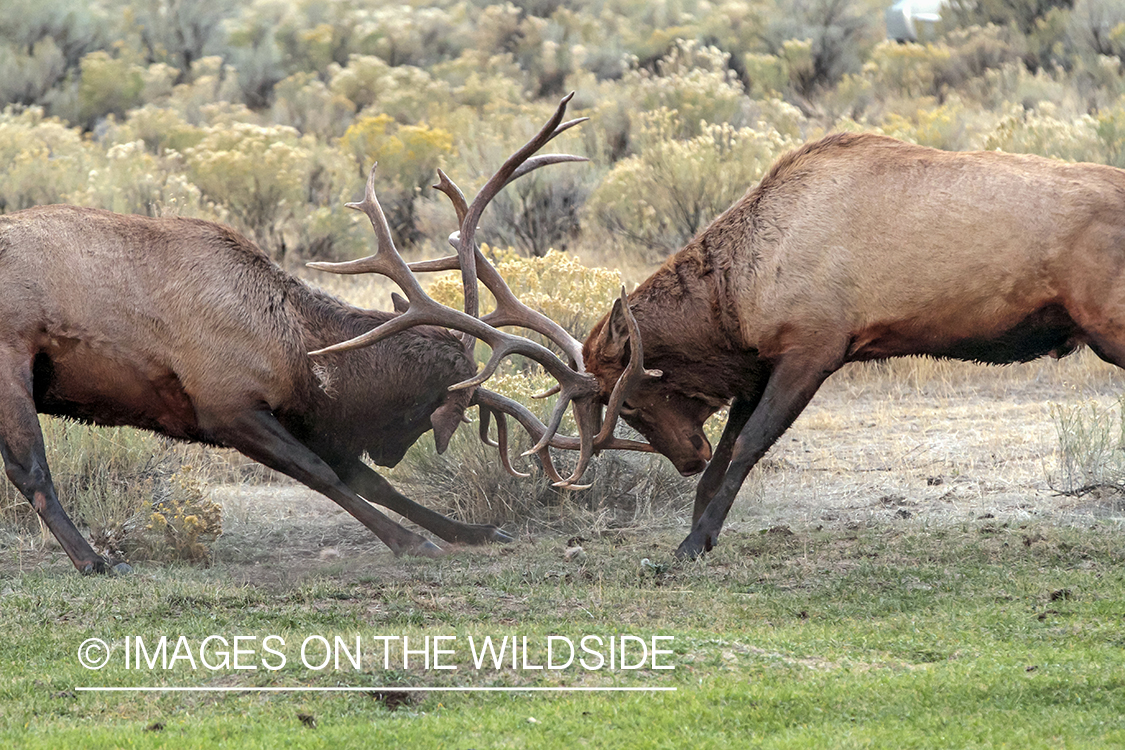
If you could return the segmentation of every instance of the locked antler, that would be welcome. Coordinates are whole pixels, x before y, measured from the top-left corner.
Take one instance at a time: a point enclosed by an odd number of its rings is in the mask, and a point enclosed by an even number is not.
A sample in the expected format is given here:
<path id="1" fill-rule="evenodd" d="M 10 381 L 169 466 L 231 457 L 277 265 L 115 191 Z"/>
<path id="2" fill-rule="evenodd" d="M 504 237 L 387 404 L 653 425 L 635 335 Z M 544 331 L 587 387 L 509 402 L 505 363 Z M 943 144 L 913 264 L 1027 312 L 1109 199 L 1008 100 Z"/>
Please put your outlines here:
<path id="1" fill-rule="evenodd" d="M 482 438 L 487 440 L 487 419 L 495 415 L 498 425 L 498 445 L 505 468 L 514 474 L 507 454 L 505 413 L 517 419 L 537 443 L 523 455 L 537 454 L 556 485 L 575 489 L 594 452 L 603 449 L 654 450 L 646 444 L 614 438 L 613 429 L 626 398 L 639 380 L 659 373 L 643 370 L 643 353 L 636 321 L 629 311 L 624 289 L 620 301 L 630 329 L 631 360 L 609 397 L 609 411 L 603 421 L 600 389 L 596 378 L 584 369 L 581 344 L 555 322 L 521 303 L 475 244 L 476 226 L 484 210 L 501 189 L 519 177 L 546 165 L 586 160 L 582 157 L 564 154 L 533 155 L 554 137 L 588 118 L 562 121 L 572 94 L 562 99 L 555 113 L 532 139 L 508 158 L 469 204 L 461 191 L 441 170 L 436 188 L 450 198 L 458 217 L 461 230 L 449 239 L 458 251 L 455 256 L 407 265 L 394 245 L 389 228 L 375 194 L 375 167 L 370 171 L 363 202 L 345 204 L 368 215 L 375 232 L 378 247 L 372 256 L 344 263 L 308 263 L 309 267 L 339 273 L 379 273 L 393 279 L 409 300 L 406 311 L 376 328 L 350 340 L 310 353 L 314 355 L 360 348 L 419 324 L 439 325 L 466 333 L 465 348 L 471 354 L 477 338 L 492 348 L 491 358 L 476 376 L 456 384 L 449 389 L 475 388 L 492 376 L 504 358 L 518 353 L 541 364 L 559 384 L 548 393 L 560 394 L 547 425 L 543 425 L 524 406 L 479 387 L 472 397 L 482 410 Z M 412 272 L 460 269 L 465 293 L 465 311 L 459 311 L 437 303 L 423 289 Z M 569 478 L 560 478 L 551 461 L 549 447 L 580 451 L 577 465 Z M 564 364 L 552 351 L 529 339 L 498 330 L 502 326 L 517 326 L 538 332 L 560 347 L 570 361 Z M 489 289 L 497 301 L 497 309 L 483 318 L 478 317 L 477 279 Z M 564 414 L 573 404 L 578 438 L 556 435 Z"/>

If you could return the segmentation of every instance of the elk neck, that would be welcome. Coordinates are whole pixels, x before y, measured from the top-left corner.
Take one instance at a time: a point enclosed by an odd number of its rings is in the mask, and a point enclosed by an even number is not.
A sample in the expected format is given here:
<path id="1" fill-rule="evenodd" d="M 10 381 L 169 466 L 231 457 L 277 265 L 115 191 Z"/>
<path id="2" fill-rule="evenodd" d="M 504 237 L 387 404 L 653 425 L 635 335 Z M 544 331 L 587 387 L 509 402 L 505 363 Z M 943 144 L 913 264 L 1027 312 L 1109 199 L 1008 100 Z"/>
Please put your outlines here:
<path id="1" fill-rule="evenodd" d="M 645 367 L 663 370 L 666 384 L 679 391 L 723 402 L 748 391 L 760 366 L 756 351 L 743 344 L 728 287 L 730 264 L 728 250 L 717 244 L 711 234 L 719 220 L 670 258 L 629 296 L 629 304 L 639 326 L 645 354 Z"/>
<path id="2" fill-rule="evenodd" d="M 286 425 L 297 434 L 313 442 L 330 439 L 333 450 L 345 445 L 356 451 L 363 450 L 379 465 L 395 465 L 405 451 L 430 425 L 430 415 L 450 399 L 467 402 L 471 394 L 466 391 L 448 392 L 449 385 L 472 376 L 474 369 L 458 339 L 445 329 L 421 325 L 361 349 L 319 356 L 310 360 L 309 400 L 313 407 L 300 416 L 304 424 Z M 317 349 L 358 336 L 391 318 L 394 313 L 356 308 L 322 291 L 295 280 L 288 299 L 303 326 L 307 350 Z"/>

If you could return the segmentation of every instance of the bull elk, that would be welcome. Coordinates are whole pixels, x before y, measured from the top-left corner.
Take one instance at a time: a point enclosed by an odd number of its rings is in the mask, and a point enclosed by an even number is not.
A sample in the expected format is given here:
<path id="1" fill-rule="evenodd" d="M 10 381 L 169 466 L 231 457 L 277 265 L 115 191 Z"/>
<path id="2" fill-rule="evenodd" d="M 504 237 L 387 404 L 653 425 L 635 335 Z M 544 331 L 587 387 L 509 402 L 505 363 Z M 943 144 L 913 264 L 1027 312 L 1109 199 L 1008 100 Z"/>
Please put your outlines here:
<path id="1" fill-rule="evenodd" d="M 60 505 L 46 460 L 37 411 L 101 425 L 132 425 L 178 439 L 229 447 L 328 496 L 370 529 L 396 554 L 439 556 L 443 549 L 378 512 L 368 501 L 388 507 L 449 542 L 467 544 L 510 540 L 498 527 L 456 522 L 407 499 L 361 460 L 365 453 L 377 464 L 393 466 L 421 435 L 432 428 L 439 452 L 444 449 L 470 403 L 482 407 L 482 426 L 495 414 L 502 459 L 507 467 L 505 413 L 512 415 L 541 440 L 535 450 L 558 481 L 547 447 L 578 448 L 578 439 L 556 436 L 521 406 L 479 387 L 470 341 L 439 327 L 413 327 L 425 294 L 395 250 L 373 193 L 374 169 L 364 203 L 347 205 L 371 216 L 384 261 L 393 254 L 396 280 L 406 288 L 411 305 L 398 315 L 354 308 L 285 273 L 244 237 L 221 225 L 187 218 L 148 218 L 64 205 L 39 207 L 0 216 L 0 450 L 8 477 L 32 505 L 78 570 L 86 572 L 126 571 L 126 563 L 112 564 L 94 551 Z M 565 101 L 541 132 L 508 160 L 469 206 L 447 177 L 437 186 L 452 199 L 462 221 L 462 246 L 474 251 L 472 235 L 483 208 L 507 183 L 540 166 L 578 159 L 567 155 L 532 156 L 551 138 L 579 121 L 560 123 Z M 522 325 L 554 338 L 572 358 L 581 359 L 581 346 L 553 323 L 504 295 L 494 269 L 482 267 L 481 279 L 506 303 L 490 320 L 495 325 Z M 307 353 L 388 326 L 403 332 L 355 354 L 320 353 L 314 361 Z M 569 368 L 548 351 L 529 342 L 513 349 L 551 358 L 560 372 Z M 477 319 L 475 306 L 466 314 L 491 342 L 503 334 Z M 346 272 L 366 268 L 362 262 L 328 267 Z M 462 272 L 476 291 L 475 265 Z M 605 447 L 630 447 L 627 441 L 610 441 Z"/>
<path id="2" fill-rule="evenodd" d="M 796 419 L 826 378 L 846 363 L 920 354 L 997 364 L 1029 361 L 1043 355 L 1065 356 L 1084 343 L 1108 363 L 1125 366 L 1125 171 L 1100 165 L 1063 163 L 1038 157 L 989 152 L 948 153 L 870 134 L 835 134 L 781 157 L 764 178 L 628 296 L 623 293 L 578 350 L 560 341 L 570 363 L 532 349 L 529 341 L 496 331 L 477 318 L 433 304 L 386 257 L 374 256 L 341 271 L 373 270 L 396 278 L 411 298 L 412 319 L 405 315 L 323 353 L 371 344 L 412 324 L 435 323 L 479 336 L 493 347 L 493 357 L 481 374 L 455 388 L 483 382 L 504 356 L 517 351 L 537 358 L 560 382 L 560 398 L 549 426 L 524 424 L 540 439 L 530 451 L 543 455 L 550 444 L 581 450 L 574 474 L 556 484 L 575 487 L 593 451 L 621 447 L 647 449 L 612 437 L 618 417 L 637 430 L 684 475 L 703 473 L 696 490 L 692 530 L 676 551 L 679 558 L 695 558 L 713 548 L 732 503 L 752 467 Z M 463 236 L 457 255 L 426 267 L 476 269 L 486 285 L 495 272 Z M 706 418 L 728 406 L 729 418 L 714 452 L 702 428 Z M 554 438 L 563 410 L 573 404 L 579 438 Z M 503 300 L 495 317 L 505 319 Z M 466 218 L 463 234 L 476 224 Z"/>
<path id="3" fill-rule="evenodd" d="M 586 369 L 599 381 L 599 399 L 606 402 L 616 387 L 621 397 L 620 415 L 686 476 L 703 472 L 697 488 L 692 529 L 677 551 L 679 557 L 694 558 L 713 548 L 729 510 L 749 471 L 799 415 L 827 377 L 846 363 L 909 355 L 925 355 L 997 364 L 1028 361 L 1049 354 L 1060 358 L 1084 343 L 1105 361 L 1125 368 L 1125 171 L 1102 165 L 1065 163 L 1033 156 L 993 152 L 949 153 L 870 134 L 835 134 L 783 155 L 761 182 L 701 232 L 596 325 L 583 346 Z M 729 418 L 714 453 L 702 430 L 704 419 L 729 404 Z M 640 341 L 644 346 L 643 364 L 662 374 L 633 377 L 622 395 L 619 384 Z"/>

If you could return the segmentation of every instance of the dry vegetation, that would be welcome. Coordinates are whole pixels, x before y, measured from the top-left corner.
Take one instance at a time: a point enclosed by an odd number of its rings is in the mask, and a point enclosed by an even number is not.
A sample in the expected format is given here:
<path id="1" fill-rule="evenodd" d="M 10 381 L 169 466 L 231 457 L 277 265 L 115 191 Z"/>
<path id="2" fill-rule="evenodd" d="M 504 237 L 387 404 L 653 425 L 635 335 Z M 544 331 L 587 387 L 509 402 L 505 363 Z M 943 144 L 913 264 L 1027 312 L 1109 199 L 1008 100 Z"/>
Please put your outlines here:
<path id="1" fill-rule="evenodd" d="M 416 255 L 437 253 L 453 221 L 449 207 L 426 187 L 438 166 L 471 191 L 569 89 L 578 92 L 570 110 L 593 121 L 560 139 L 559 147 L 592 160 L 540 172 L 497 199 L 481 235 L 497 248 L 515 289 L 581 336 L 606 307 L 620 280 L 633 284 L 756 181 L 780 152 L 833 129 L 876 131 L 943 149 L 999 148 L 1125 166 L 1125 11 L 1113 0 L 991 0 L 952 4 L 946 19 L 915 45 L 883 41 L 882 2 L 866 0 L 475 3 L 450 1 L 399 6 L 381 0 L 272 2 L 265 0 L 49 0 L 12 3 L 0 39 L 0 212 L 58 200 L 138 213 L 192 215 L 229 222 L 296 272 L 306 259 L 355 257 L 370 248 L 369 226 L 340 205 L 356 195 L 368 164 L 379 160 L 380 196 L 401 246 Z M 1114 513 L 1112 501 L 1055 494 L 1110 490 L 1120 482 L 1118 417 L 1106 417 L 1121 383 L 1115 372 L 1086 353 L 1063 361 L 997 369 L 920 359 L 850 368 L 836 375 L 753 476 L 730 531 L 773 524 L 928 523 L 979 515 Z M 275 533 L 308 536 L 308 555 L 346 539 L 369 543 L 359 524 L 339 523 L 333 506 L 283 484 L 230 490 L 253 475 L 214 454 L 125 431 L 103 432 L 50 422 L 47 440 L 64 501 L 103 545 L 153 555 L 152 535 L 183 556 L 204 556 L 182 521 L 175 543 L 152 514 L 206 501 L 184 477 L 206 475 L 226 509 L 216 555 L 251 555 L 278 549 L 271 531 L 255 531 L 255 507 L 296 522 Z M 562 496 L 541 479 L 511 480 L 466 429 L 447 455 L 437 458 L 425 437 L 391 477 L 418 499 L 464 518 L 574 534 L 685 522 L 691 486 L 658 460 L 605 456 L 594 465 L 595 489 Z M 26 534 L 34 516 L 7 484 L 0 498 L 10 548 L 22 555 L 47 543 Z M 358 304 L 388 309 L 390 286 L 378 279 L 315 278 L 315 282 Z M 513 364 L 502 387 L 521 400 L 539 388 L 535 372 Z"/>

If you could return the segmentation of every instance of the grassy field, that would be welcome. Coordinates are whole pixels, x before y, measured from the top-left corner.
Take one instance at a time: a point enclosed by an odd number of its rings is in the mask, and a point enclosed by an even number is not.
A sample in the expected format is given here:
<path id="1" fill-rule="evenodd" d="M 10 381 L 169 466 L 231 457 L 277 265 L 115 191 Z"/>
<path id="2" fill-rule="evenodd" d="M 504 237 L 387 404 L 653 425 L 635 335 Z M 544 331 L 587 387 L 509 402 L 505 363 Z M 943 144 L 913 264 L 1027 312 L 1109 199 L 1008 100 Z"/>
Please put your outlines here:
<path id="1" fill-rule="evenodd" d="M 785 527 L 731 536 L 706 562 L 676 567 L 667 558 L 674 534 L 619 535 L 584 541 L 581 561 L 564 559 L 565 540 L 551 539 L 437 561 L 391 561 L 373 553 L 273 571 L 247 567 L 145 569 L 129 579 L 85 578 L 56 570 L 5 576 L 0 585 L 3 649 L 0 744 L 18 747 L 484 747 L 1109 747 L 1125 743 L 1125 577 L 1119 528 L 1107 525 L 1067 529 L 1044 523 L 1003 524 L 987 518 L 942 529 L 894 528 L 797 532 Z M 473 665 L 467 638 L 527 636 L 532 648 L 527 665 L 543 665 L 546 636 L 673 636 L 659 662 L 674 670 L 541 670 Z M 208 636 L 254 636 L 240 662 L 257 670 L 191 668 L 183 657 L 170 669 L 124 668 L 124 640 L 140 637 L 151 647 L 162 634 L 198 645 Z M 274 687 L 381 687 L 347 694 L 180 693 L 90 693 L 76 689 L 89 686 Z M 392 645 L 390 671 L 372 636 L 408 636 L 416 645 L 426 636 L 454 636 L 442 661 L 458 670 L 425 669 L 418 654 L 404 670 Z M 675 693 L 516 694 L 387 691 L 398 687 L 579 686 L 674 687 Z M 362 665 L 316 670 L 300 664 L 300 642 L 317 635 L 367 643 Z M 100 671 L 84 670 L 77 658 L 78 646 L 93 636 L 115 645 L 110 664 Z M 289 663 L 275 672 L 261 666 L 280 662 L 260 646 L 267 634 Z M 312 645 L 306 658 L 316 668 L 326 652 Z M 213 642 L 206 660 L 221 667 L 222 650 Z"/>
<path id="2" fill-rule="evenodd" d="M 1121 381 L 1115 371 L 1086 358 L 994 370 L 926 361 L 852 370 L 836 377 L 752 476 L 715 552 L 700 563 L 674 564 L 670 553 L 685 531 L 687 508 L 672 508 L 629 524 L 605 524 L 584 515 L 514 528 L 517 543 L 427 561 L 392 558 L 364 529 L 326 500 L 290 484 L 230 484 L 212 488 L 225 510 L 211 567 L 142 563 L 130 578 L 78 577 L 57 549 L 35 536 L 8 535 L 0 549 L 0 747 L 208 747 L 739 747 L 1108 747 L 1125 745 L 1125 547 L 1121 542 L 1125 507 L 1117 495 L 1061 497 L 1049 487 L 1057 449 L 1050 404 L 1111 404 Z M 626 634 L 669 651 L 639 669 L 609 668 L 590 655 L 561 669 L 545 669 L 548 636 L 583 639 L 606 659 L 605 643 Z M 526 656 L 476 668 L 473 652 L 485 637 L 527 639 Z M 665 692 L 453 692 L 452 687 L 584 687 L 676 688 Z M 78 648 L 92 637 L 112 647 L 109 663 L 98 671 L 82 667 Z M 226 688 L 223 692 L 88 692 L 79 687 L 159 687 Z M 358 668 L 340 651 L 340 664 L 317 668 L 329 653 L 318 637 L 360 652 Z M 238 692 L 230 688 L 363 688 L 352 692 Z M 399 642 L 378 638 L 407 637 L 411 648 L 431 652 L 412 654 L 404 667 Z M 638 640 L 629 640 L 626 662 L 638 663 Z M 155 646 L 167 638 L 166 670 Z"/>

